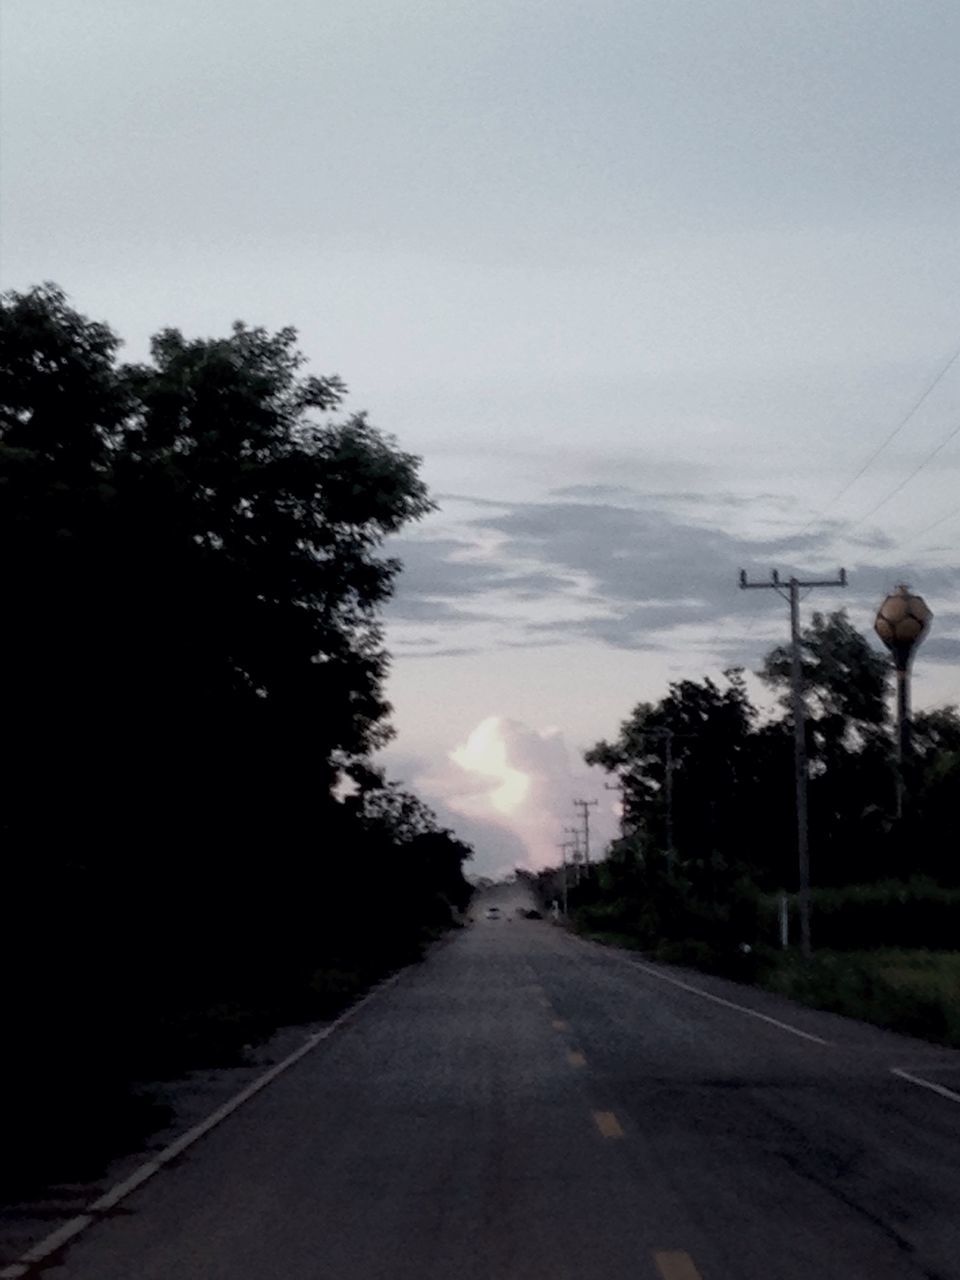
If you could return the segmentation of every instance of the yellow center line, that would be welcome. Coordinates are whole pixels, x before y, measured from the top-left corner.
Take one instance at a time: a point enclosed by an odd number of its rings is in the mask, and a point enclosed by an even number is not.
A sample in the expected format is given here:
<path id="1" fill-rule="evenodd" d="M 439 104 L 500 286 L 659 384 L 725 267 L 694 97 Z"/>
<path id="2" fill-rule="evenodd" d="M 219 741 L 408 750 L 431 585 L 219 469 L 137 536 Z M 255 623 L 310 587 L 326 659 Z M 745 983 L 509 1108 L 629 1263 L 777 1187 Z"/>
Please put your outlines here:
<path id="1" fill-rule="evenodd" d="M 689 1254 L 683 1251 L 654 1251 L 654 1261 L 663 1280 L 701 1280 L 700 1274 Z"/>
<path id="2" fill-rule="evenodd" d="M 570 1065 L 577 1068 L 585 1066 L 586 1060 L 582 1052 L 575 1050 L 570 1050 L 567 1054 L 567 1058 Z"/>
<path id="3" fill-rule="evenodd" d="M 569 1028 L 569 1024 L 565 1021 L 561 1019 L 555 1019 L 552 1023 L 553 1028 L 558 1031 L 567 1031 Z"/>
<path id="4" fill-rule="evenodd" d="M 605 1111 L 595 1111 L 592 1116 L 599 1131 L 604 1138 L 623 1138 L 623 1131 L 614 1113 Z M 681 1275 L 669 1277 L 669 1280 L 682 1280 Z"/>

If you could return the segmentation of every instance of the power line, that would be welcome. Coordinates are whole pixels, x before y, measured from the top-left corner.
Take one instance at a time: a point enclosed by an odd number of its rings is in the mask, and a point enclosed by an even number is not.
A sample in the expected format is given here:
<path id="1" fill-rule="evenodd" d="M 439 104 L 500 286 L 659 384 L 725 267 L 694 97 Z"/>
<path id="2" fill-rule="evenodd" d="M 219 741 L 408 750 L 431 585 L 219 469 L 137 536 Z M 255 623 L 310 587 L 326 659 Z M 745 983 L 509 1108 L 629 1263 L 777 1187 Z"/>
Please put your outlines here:
<path id="1" fill-rule="evenodd" d="M 911 541 L 910 545 L 918 540 L 936 528 L 947 522 L 960 516 L 960 507 L 946 513 L 919 531 Z M 933 548 L 923 548 L 926 550 Z"/>
<path id="2" fill-rule="evenodd" d="M 868 457 L 858 470 L 820 511 L 810 518 L 806 524 L 802 527 L 797 536 L 806 531 L 815 521 L 819 519 L 846 494 L 865 473 L 879 456 L 907 425 L 960 357 L 960 347 L 958 347 L 894 428 L 883 441 Z"/>
<path id="3" fill-rule="evenodd" d="M 793 537 L 799 537 L 826 514 L 857 482 L 908 424 L 960 358 L 959 345 L 926 385 L 918 397 L 880 444 L 871 453 L 855 473 L 820 510 L 812 515 Z M 912 473 L 850 527 L 854 528 L 867 519 L 899 492 L 921 471 L 926 467 L 960 430 L 958 425 Z M 743 638 L 751 634 L 761 615 L 758 610 L 749 616 Z M 960 509 L 937 520 L 920 532 L 919 537 L 960 513 Z M 726 618 L 721 628 L 721 634 L 727 633 L 734 619 Z"/>
<path id="4" fill-rule="evenodd" d="M 924 470 L 955 437 L 960 434 L 960 424 L 957 424 L 906 478 L 899 483 L 871 508 L 848 527 L 855 528 L 873 515 L 891 499 L 904 489 L 920 472 Z"/>
<path id="5" fill-rule="evenodd" d="M 925 386 L 922 392 L 880 444 L 873 450 L 855 473 L 818 512 L 814 513 L 801 527 L 794 536 L 798 538 L 820 519 L 852 488 L 907 425 L 960 358 L 960 346 L 958 346 Z M 853 527 L 865 520 L 910 482 L 955 435 L 955 430 L 921 465 L 873 508 L 855 522 Z M 740 639 L 744 639 L 752 633 L 761 616 L 758 610 L 750 615 Z M 918 534 L 918 538 L 960 513 L 960 509 L 934 522 Z M 728 618 L 720 631 L 726 632 L 733 621 Z"/>

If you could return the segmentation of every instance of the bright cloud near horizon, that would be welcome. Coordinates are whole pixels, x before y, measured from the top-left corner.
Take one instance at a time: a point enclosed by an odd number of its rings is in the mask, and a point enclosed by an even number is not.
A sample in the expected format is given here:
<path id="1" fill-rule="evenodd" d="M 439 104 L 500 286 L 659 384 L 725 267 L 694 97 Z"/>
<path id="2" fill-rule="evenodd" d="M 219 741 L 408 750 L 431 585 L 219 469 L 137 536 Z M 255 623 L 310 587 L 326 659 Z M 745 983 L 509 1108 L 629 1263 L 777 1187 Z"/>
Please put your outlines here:
<path id="1" fill-rule="evenodd" d="M 490 805 L 501 814 L 509 815 L 517 810 L 523 803 L 530 790 L 530 776 L 514 767 L 508 760 L 507 745 L 502 734 L 499 717 L 488 717 L 475 728 L 464 745 L 450 753 L 450 759 L 467 772 L 494 779 L 496 786 L 485 796 Z"/>
<path id="2" fill-rule="evenodd" d="M 0 46 L 0 281 L 8 289 L 54 279 L 82 312 L 112 324 L 139 358 L 153 332 L 172 324 L 191 334 L 225 333 L 234 319 L 297 330 L 315 373 L 340 373 L 351 389 L 350 404 L 419 456 L 440 509 L 394 541 L 406 568 L 387 616 L 396 738 L 384 760 L 476 844 L 478 873 L 554 859 L 577 794 L 599 799 L 598 838 L 616 826 L 602 778 L 582 764 L 583 749 L 612 734 L 637 701 L 662 697 L 670 681 L 757 663 L 785 635 L 785 608 L 772 592 L 738 592 L 737 570 L 850 574 L 848 590 L 811 593 L 804 610 L 844 607 L 866 633 L 882 595 L 903 579 L 925 594 L 936 619 L 916 663 L 917 704 L 960 699 L 960 194 L 960 9 L 949 0 L 923 4 L 632 0 L 373 0 L 353 6 L 321 0 L 165 0 L 4 0 Z"/>

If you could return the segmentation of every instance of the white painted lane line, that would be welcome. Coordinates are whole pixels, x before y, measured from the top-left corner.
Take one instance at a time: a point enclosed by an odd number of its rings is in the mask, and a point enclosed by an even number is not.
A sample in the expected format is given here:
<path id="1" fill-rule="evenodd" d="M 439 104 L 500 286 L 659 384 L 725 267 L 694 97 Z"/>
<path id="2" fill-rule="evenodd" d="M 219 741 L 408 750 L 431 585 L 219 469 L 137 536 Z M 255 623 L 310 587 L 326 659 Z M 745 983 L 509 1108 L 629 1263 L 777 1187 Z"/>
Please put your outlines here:
<path id="1" fill-rule="evenodd" d="M 899 1068 L 891 1068 L 891 1073 L 915 1085 L 926 1089 L 957 1103 L 960 1103 L 960 1093 L 957 1092 L 935 1082 L 930 1081 Z"/>
<path id="2" fill-rule="evenodd" d="M 604 953 L 650 976 L 724 1007 L 729 1008 L 767 1023 L 807 1041 L 831 1048 L 831 1042 L 758 1011 L 718 996 L 678 979 L 665 974 L 643 963 L 620 956 L 604 948 Z"/>
<path id="3" fill-rule="evenodd" d="M 369 1002 L 397 981 L 401 973 L 396 973 L 380 983 L 326 1027 L 308 1037 L 300 1047 L 262 1074 L 205 1119 L 192 1127 L 153 1158 L 136 1169 L 131 1175 L 111 1188 L 90 1205 L 85 1212 L 73 1218 L 32 1247 L 15 1262 L 0 1269 L 0 1280 L 19 1280 L 28 1273 L 33 1265 L 44 1260 L 95 1222 L 100 1214 L 112 1208 L 138 1187 L 145 1183 L 171 1161 L 220 1124 L 249 1100 L 330 1036 Z"/>

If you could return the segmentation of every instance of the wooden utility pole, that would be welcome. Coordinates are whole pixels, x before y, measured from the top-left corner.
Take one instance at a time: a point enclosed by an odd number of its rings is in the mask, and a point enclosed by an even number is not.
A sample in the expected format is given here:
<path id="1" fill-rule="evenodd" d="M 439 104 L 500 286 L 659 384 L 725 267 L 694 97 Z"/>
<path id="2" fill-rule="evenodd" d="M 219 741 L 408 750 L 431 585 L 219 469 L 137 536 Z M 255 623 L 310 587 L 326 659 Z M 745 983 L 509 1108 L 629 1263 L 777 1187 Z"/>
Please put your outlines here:
<path id="1" fill-rule="evenodd" d="M 794 753 L 799 890 L 798 896 L 801 934 L 801 952 L 805 959 L 812 955 L 807 792 L 808 775 L 799 616 L 799 593 L 802 588 L 847 587 L 846 569 L 840 569 L 838 578 L 829 580 L 801 580 L 793 576 L 786 582 L 782 582 L 777 571 L 773 570 L 770 582 L 748 582 L 745 570 L 740 570 L 740 589 L 773 589 L 789 602 L 791 639 L 791 686 L 795 749 Z"/>
<path id="2" fill-rule="evenodd" d="M 621 776 L 616 783 L 604 782 L 604 790 L 618 792 L 620 800 L 620 813 L 619 818 L 620 836 L 621 840 L 625 838 L 626 834 L 626 830 L 625 785 Z"/>
<path id="3" fill-rule="evenodd" d="M 558 846 L 562 854 L 562 884 L 561 888 L 563 917 L 566 919 L 568 914 L 568 901 L 567 850 L 572 847 L 570 842 L 562 842 Z"/>
<path id="4" fill-rule="evenodd" d="M 583 834 L 583 845 L 585 865 L 585 873 L 589 878 L 590 866 L 590 845 L 589 812 L 590 807 L 599 805 L 597 800 L 577 799 L 573 801 L 574 806 L 582 808 Z"/>
<path id="5" fill-rule="evenodd" d="M 674 810 L 673 787 L 674 765 L 674 742 L 677 738 L 684 739 L 694 739 L 697 735 L 684 733 L 678 734 L 670 728 L 654 728 L 641 730 L 639 735 L 663 740 L 665 761 L 664 768 L 664 794 L 666 814 L 666 854 L 668 870 L 672 870 L 675 858 L 674 833 Z"/>
<path id="6" fill-rule="evenodd" d="M 568 842 L 568 847 L 573 851 L 573 859 L 575 870 L 575 884 L 579 885 L 581 878 L 582 854 L 582 831 L 578 828 L 564 828 L 564 833 L 573 837 L 572 841 Z"/>

